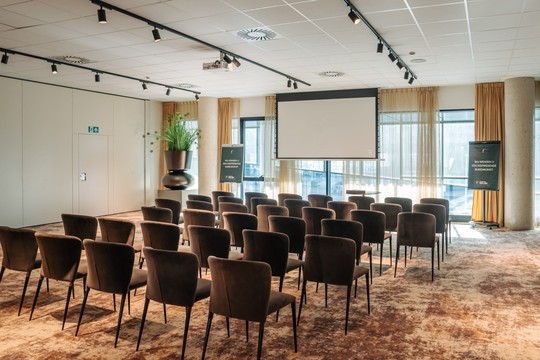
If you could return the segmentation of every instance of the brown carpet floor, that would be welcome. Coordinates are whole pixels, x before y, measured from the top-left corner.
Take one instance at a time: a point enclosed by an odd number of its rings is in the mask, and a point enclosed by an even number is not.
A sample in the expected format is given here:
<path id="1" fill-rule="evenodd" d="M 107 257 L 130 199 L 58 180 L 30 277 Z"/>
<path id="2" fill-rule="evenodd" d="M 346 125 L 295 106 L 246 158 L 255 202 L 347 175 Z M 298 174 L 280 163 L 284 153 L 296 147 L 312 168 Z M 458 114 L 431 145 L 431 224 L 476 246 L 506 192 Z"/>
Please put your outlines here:
<path id="1" fill-rule="evenodd" d="M 310 359 L 540 359 L 540 231 L 511 232 L 503 230 L 472 229 L 466 224 L 454 224 L 452 243 L 440 271 L 436 270 L 434 283 L 430 282 L 430 251 L 426 249 L 415 252 L 405 268 L 401 258 L 396 279 L 389 265 L 387 244 L 384 252 L 382 277 L 378 273 L 379 252 L 374 252 L 374 275 L 371 290 L 371 316 L 367 312 L 364 281 L 359 283 L 358 297 L 352 300 L 348 335 L 344 336 L 345 302 L 346 288 L 329 286 L 329 306 L 324 308 L 324 291 L 315 292 L 315 284 L 308 284 L 308 303 L 303 308 L 298 333 L 298 352 L 294 354 L 290 307 L 281 311 L 279 323 L 269 316 L 266 327 L 263 348 L 263 358 Z M 135 350 L 144 301 L 144 289 L 131 298 L 131 316 L 125 311 L 117 349 L 113 347 L 118 312 L 113 312 L 112 295 L 95 292 L 90 293 L 78 338 L 74 335 L 83 294 L 82 283 L 77 281 L 75 299 L 71 301 L 65 329 L 60 331 L 67 289 L 65 283 L 51 282 L 49 294 L 42 288 L 33 320 L 28 319 L 39 276 L 38 270 L 32 273 L 21 317 L 16 316 L 25 274 L 6 270 L 0 286 L 0 359 L 57 359 L 70 358 L 93 359 L 179 359 L 184 325 L 184 309 L 168 306 L 168 323 L 164 325 L 161 305 L 156 303 L 150 305 L 140 350 Z M 224 318 L 215 316 L 207 352 L 207 359 L 239 359 L 256 357 L 258 326 L 250 323 L 249 343 L 245 340 L 244 322 L 231 320 L 231 337 L 227 338 Z M 185 358 L 200 359 L 208 310 L 208 299 L 194 305 Z M 296 295 L 299 302 L 300 294 L 296 287 L 297 271 L 286 276 L 284 291 Z M 38 227 L 42 231 L 63 233 L 62 224 L 52 224 Z M 116 215 L 140 222 L 140 212 Z M 138 226 L 137 238 L 142 239 Z"/>

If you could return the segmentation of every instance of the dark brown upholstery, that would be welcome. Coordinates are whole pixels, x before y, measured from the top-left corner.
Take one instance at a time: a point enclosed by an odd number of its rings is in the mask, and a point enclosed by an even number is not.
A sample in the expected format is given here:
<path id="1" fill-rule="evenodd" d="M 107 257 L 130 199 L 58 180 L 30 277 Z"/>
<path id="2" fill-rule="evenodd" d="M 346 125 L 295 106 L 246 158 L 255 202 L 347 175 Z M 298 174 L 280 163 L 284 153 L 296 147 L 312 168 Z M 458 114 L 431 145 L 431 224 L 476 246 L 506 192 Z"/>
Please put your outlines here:
<path id="1" fill-rule="evenodd" d="M 397 231 L 397 216 L 402 210 L 401 205 L 393 203 L 372 203 L 370 206 L 370 210 L 375 211 L 383 212 L 385 215 L 385 230 L 389 232 L 393 232 Z"/>
<path id="2" fill-rule="evenodd" d="M 223 214 L 224 224 L 224 228 L 230 232 L 231 240 L 231 246 L 243 248 L 244 244 L 242 232 L 245 229 L 256 230 L 258 226 L 258 221 L 257 216 L 251 214 L 237 213 L 233 213 L 225 212 Z"/>
<path id="3" fill-rule="evenodd" d="M 325 208 L 317 207 L 303 207 L 302 210 L 302 217 L 306 223 L 306 234 L 310 234 L 321 235 L 321 220 L 326 219 L 335 219 L 335 214 L 334 210 Z"/>
<path id="4" fill-rule="evenodd" d="M 241 198 L 233 196 L 219 196 L 218 199 L 218 201 L 220 204 L 225 202 L 230 203 L 242 204 L 245 202 Z"/>
<path id="5" fill-rule="evenodd" d="M 127 244 L 100 242 L 85 240 L 83 242 L 86 253 L 88 266 L 87 285 L 80 313 L 75 335 L 77 336 L 88 297 L 91 288 L 103 292 L 122 295 L 119 313 L 115 342 L 115 348 L 117 344 L 126 296 L 129 295 L 129 291 L 146 285 L 147 281 L 147 272 L 144 270 L 133 268 L 135 253 L 133 248 Z M 129 298 L 128 300 L 128 311 L 129 309 Z"/>
<path id="6" fill-rule="evenodd" d="M 260 205 L 277 205 L 277 201 L 275 199 L 256 197 L 252 197 L 251 200 L 251 213 L 255 215 L 257 215 L 257 206 Z"/>
<path id="7" fill-rule="evenodd" d="M 240 203 L 225 202 L 221 202 L 223 203 L 220 203 L 219 218 L 219 226 L 220 228 L 224 228 L 224 220 L 222 214 L 226 212 L 244 213 L 247 214 L 248 212 L 247 206 L 244 205 Z"/>
<path id="8" fill-rule="evenodd" d="M 400 197 L 386 197 L 384 200 L 385 203 L 390 203 L 397 204 L 401 205 L 402 211 L 403 212 L 412 212 L 412 206 L 413 204 L 411 199 L 410 198 Z"/>
<path id="9" fill-rule="evenodd" d="M 298 199 L 285 199 L 284 202 L 284 206 L 288 208 L 289 212 L 289 216 L 292 217 L 302 218 L 302 208 L 306 207 L 310 207 L 312 206 L 310 202 L 306 200 Z"/>
<path id="10" fill-rule="evenodd" d="M 75 280 L 82 278 L 84 285 L 87 274 L 87 268 L 86 261 L 81 261 L 82 242 L 78 237 L 66 235 L 47 234 L 39 232 L 35 234 L 42 260 L 42 264 L 41 271 L 29 319 L 31 321 L 37 301 L 42 283 L 44 278 L 65 282 L 69 283 L 62 325 L 63 331 L 69 306 L 70 298 L 72 293 Z"/>
<path id="11" fill-rule="evenodd" d="M 186 204 L 187 209 L 196 209 L 209 211 L 213 211 L 213 206 L 211 202 L 202 201 L 198 200 L 188 200 L 187 199 Z"/>
<path id="12" fill-rule="evenodd" d="M 140 223 L 144 247 L 151 247 L 155 249 L 177 251 L 179 246 L 181 232 L 179 226 L 174 224 L 150 221 L 144 221 Z M 142 268 L 144 258 L 143 256 L 139 264 L 139 268 Z"/>
<path id="13" fill-rule="evenodd" d="M 400 250 L 400 246 L 405 246 L 405 266 L 406 268 L 407 254 L 407 246 L 422 247 L 431 248 L 432 272 L 432 282 L 434 279 L 434 258 L 435 244 L 437 244 L 437 254 L 438 262 L 439 264 L 439 243 L 436 234 L 436 219 L 434 215 L 426 213 L 416 212 L 403 212 L 398 215 L 398 224 L 397 237 L 396 256 L 394 276 L 396 276 Z M 440 263 L 438 266 L 440 270 Z"/>
<path id="14" fill-rule="evenodd" d="M 445 207 L 446 211 L 446 229 L 445 240 L 444 238 L 445 243 L 446 253 L 448 253 L 448 243 L 450 242 L 451 244 L 451 226 L 450 211 L 450 207 L 449 200 L 448 200 L 444 198 L 422 198 L 421 200 L 420 198 L 420 203 L 435 204 L 442 205 Z M 443 259 L 444 257 L 444 250 L 443 253 Z"/>
<path id="15" fill-rule="evenodd" d="M 165 304 L 185 307 L 186 311 L 182 348 L 181 359 L 184 359 L 184 357 L 192 307 L 195 302 L 210 297 L 211 281 L 204 279 L 198 279 L 197 274 L 199 266 L 197 256 L 190 253 L 184 253 L 173 251 L 155 249 L 151 247 L 145 247 L 143 251 L 146 259 L 147 259 L 148 281 L 146 289 L 146 296 L 142 318 L 136 350 L 138 352 L 150 300 Z"/>
<path id="16" fill-rule="evenodd" d="M 271 290 L 271 266 L 263 262 L 239 261 L 210 257 L 209 262 L 212 275 L 212 283 L 208 319 L 203 348 L 202 359 L 204 359 L 214 313 L 229 318 L 234 318 L 249 321 L 259 322 L 259 337 L 257 353 L 257 359 L 261 358 L 265 320 L 268 315 L 290 304 L 292 312 L 295 353 L 297 349 L 295 303 L 295 296 Z"/>
<path id="17" fill-rule="evenodd" d="M 183 211 L 184 215 L 184 230 L 182 233 L 182 244 L 185 241 L 190 241 L 189 233 L 187 230 L 190 225 L 199 225 L 203 226 L 214 227 L 216 220 L 215 213 L 213 212 L 203 210 L 191 209 L 187 209 Z"/>
<path id="18" fill-rule="evenodd" d="M 268 218 L 271 215 L 288 216 L 288 208 L 276 205 L 257 205 L 258 231 L 269 231 L 269 227 Z"/>
<path id="19" fill-rule="evenodd" d="M 234 193 L 226 191 L 212 191 L 212 203 L 214 207 L 214 211 L 217 212 L 219 212 L 219 202 L 218 200 L 219 196 L 229 196 L 233 197 L 235 196 Z"/>
<path id="20" fill-rule="evenodd" d="M 357 205 L 353 202 L 343 201 L 330 201 L 326 204 L 328 208 L 334 210 L 336 214 L 336 219 L 350 220 L 351 218 L 350 212 L 357 209 Z"/>
<path id="21" fill-rule="evenodd" d="M 157 207 L 166 208 L 170 209 L 172 212 L 172 223 L 176 224 L 180 224 L 181 222 L 181 210 L 182 210 L 180 202 L 175 200 L 169 199 L 160 198 L 156 198 L 155 203 Z"/>
<path id="22" fill-rule="evenodd" d="M 188 194 L 188 195 L 187 199 L 190 200 L 202 201 L 210 203 L 212 203 L 212 199 L 210 196 L 199 194 Z"/>
<path id="23" fill-rule="evenodd" d="M 347 286 L 346 318 L 345 323 L 345 334 L 347 334 L 350 297 L 353 281 L 355 281 L 355 297 L 356 295 L 356 285 L 357 279 L 364 274 L 366 278 L 366 288 L 368 311 L 368 315 L 370 311 L 369 284 L 369 270 L 360 266 L 355 266 L 355 259 L 356 245 L 354 241 L 350 239 L 338 237 L 317 235 L 306 235 L 306 250 L 304 274 L 301 299 L 298 317 L 298 323 L 300 319 L 303 300 L 306 295 L 306 287 L 307 281 L 325 283 L 325 299 L 327 291 L 327 284 Z"/>
<path id="24" fill-rule="evenodd" d="M 442 256 L 441 260 L 444 262 L 445 245 L 446 225 L 446 209 L 444 205 L 434 204 L 421 203 L 419 204 L 413 204 L 413 212 L 419 212 L 428 213 L 434 215 L 436 219 L 436 233 L 442 235 L 441 248 Z M 412 256 L 412 250 L 411 253 Z"/>
<path id="25" fill-rule="evenodd" d="M 351 213 L 351 218 L 353 221 L 357 221 L 363 224 L 364 236 L 364 242 L 372 244 L 373 243 L 380 244 L 380 275 L 382 275 L 382 261 L 384 240 L 389 240 L 389 248 L 390 266 L 392 266 L 392 240 L 391 242 L 392 234 L 385 231 L 386 225 L 385 223 L 386 217 L 384 213 L 379 211 L 363 210 L 353 210 Z"/>
<path id="26" fill-rule="evenodd" d="M 97 235 L 98 222 L 96 217 L 92 216 L 75 214 L 61 214 L 65 235 L 75 236 L 81 240 L 88 239 L 95 240 Z"/>
<path id="27" fill-rule="evenodd" d="M 244 203 L 248 209 L 248 213 L 251 213 L 251 198 L 255 197 L 264 198 L 268 198 L 268 196 L 266 193 L 258 192 L 245 192 L 244 201 Z"/>
<path id="28" fill-rule="evenodd" d="M 113 218 L 98 218 L 98 220 L 101 232 L 101 237 L 103 242 L 118 243 L 126 244 L 132 246 L 133 246 L 134 242 L 135 230 L 135 224 L 130 221 Z"/>
<path id="29" fill-rule="evenodd" d="M 289 193 L 279 193 L 278 196 L 278 205 L 281 206 L 285 206 L 285 200 L 288 199 L 293 199 L 302 200 L 302 196 L 297 194 Z"/>
<path id="30" fill-rule="evenodd" d="M 376 201 L 373 197 L 363 196 L 353 195 L 348 197 L 348 202 L 353 202 L 357 205 L 357 209 L 368 210 L 370 210 L 370 205 Z"/>
<path id="31" fill-rule="evenodd" d="M 326 208 L 328 202 L 333 200 L 334 199 L 330 196 L 321 194 L 309 194 L 307 200 L 311 203 L 313 207 L 317 207 Z"/>
<path id="32" fill-rule="evenodd" d="M 35 237 L 35 231 L 28 229 L 17 229 L 4 226 L 0 226 L 0 243 L 2 247 L 2 266 L 0 272 L 0 282 L 1 282 L 5 269 L 23 272 L 27 273 L 26 275 L 18 311 L 18 317 L 21 311 L 24 300 L 27 287 L 32 270 L 40 268 L 41 264 L 41 259 L 38 253 L 38 246 Z"/>
<path id="33" fill-rule="evenodd" d="M 171 210 L 167 208 L 158 207 L 152 206 L 141 206 L 141 210 L 144 221 L 154 221 L 166 223 L 172 223 L 173 215 Z"/>

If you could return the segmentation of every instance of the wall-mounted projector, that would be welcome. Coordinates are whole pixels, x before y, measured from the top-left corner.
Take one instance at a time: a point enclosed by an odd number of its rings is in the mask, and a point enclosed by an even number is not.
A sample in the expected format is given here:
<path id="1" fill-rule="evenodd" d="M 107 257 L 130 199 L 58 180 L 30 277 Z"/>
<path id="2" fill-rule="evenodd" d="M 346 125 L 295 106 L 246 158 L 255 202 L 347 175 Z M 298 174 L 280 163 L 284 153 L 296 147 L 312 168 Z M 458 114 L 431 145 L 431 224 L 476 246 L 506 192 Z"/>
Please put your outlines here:
<path id="1" fill-rule="evenodd" d="M 228 71 L 228 65 L 225 61 L 219 60 L 217 60 L 213 62 L 203 63 L 203 70 L 222 71 Z"/>

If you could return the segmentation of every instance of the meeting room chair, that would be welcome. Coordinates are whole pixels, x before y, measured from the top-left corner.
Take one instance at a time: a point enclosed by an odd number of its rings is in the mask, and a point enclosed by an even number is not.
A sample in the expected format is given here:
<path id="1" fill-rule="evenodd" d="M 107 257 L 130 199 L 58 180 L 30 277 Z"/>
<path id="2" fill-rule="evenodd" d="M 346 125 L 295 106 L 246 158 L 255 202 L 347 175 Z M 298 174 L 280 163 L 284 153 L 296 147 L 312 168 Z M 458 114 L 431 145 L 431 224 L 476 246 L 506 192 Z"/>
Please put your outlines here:
<path id="1" fill-rule="evenodd" d="M 356 204 L 358 210 L 359 209 L 366 210 L 370 210 L 370 204 L 375 203 L 375 199 L 372 197 L 366 196 L 352 195 L 348 197 L 348 201 Z"/>
<path id="2" fill-rule="evenodd" d="M 142 216 L 144 221 L 154 221 L 168 223 L 173 223 L 173 214 L 171 210 L 167 208 L 158 207 L 154 206 L 141 206 L 141 210 Z"/>
<path id="3" fill-rule="evenodd" d="M 241 252 L 243 252 L 244 246 L 243 235 L 242 233 L 244 229 L 256 230 L 258 226 L 258 221 L 257 216 L 252 214 L 238 213 L 227 212 L 223 213 L 224 224 L 224 228 L 230 232 L 231 242 L 231 246 L 236 247 L 241 249 Z"/>
<path id="4" fill-rule="evenodd" d="M 89 239 L 96 240 L 97 235 L 98 221 L 96 217 L 92 216 L 76 214 L 70 214 L 64 213 L 60 215 L 62 220 L 65 235 L 74 236 L 78 238 L 82 241 L 85 239 Z"/>
<path id="5" fill-rule="evenodd" d="M 162 198 L 156 198 L 155 203 L 157 207 L 166 208 L 170 209 L 172 213 L 172 223 L 176 224 L 180 224 L 182 221 L 181 213 L 182 207 L 180 202 L 175 200 Z"/>
<path id="6" fill-rule="evenodd" d="M 189 231 L 187 230 L 190 225 L 199 225 L 203 226 L 214 227 L 216 223 L 215 213 L 209 211 L 194 209 L 187 209 L 183 211 L 184 215 L 184 219 L 182 235 L 182 245 L 186 242 L 190 243 L 190 238 Z"/>
<path id="7" fill-rule="evenodd" d="M 321 220 L 328 218 L 329 219 L 334 219 L 336 218 L 334 210 L 326 208 L 316 207 L 303 207 L 302 210 L 302 217 L 306 223 L 306 235 L 310 234 L 319 235 L 321 234 Z"/>
<path id="8" fill-rule="evenodd" d="M 251 198 L 255 197 L 264 198 L 268 198 L 268 196 L 266 193 L 260 192 L 245 192 L 244 197 L 244 203 L 247 207 L 248 208 L 248 212 L 251 213 Z"/>
<path id="9" fill-rule="evenodd" d="M 412 206 L 413 204 L 412 199 L 404 197 L 386 197 L 384 200 L 385 203 L 390 203 L 397 204 L 401 205 L 402 211 L 403 212 L 412 212 Z"/>
<path id="10" fill-rule="evenodd" d="M 201 210 L 212 211 L 213 213 L 213 206 L 211 202 L 202 201 L 198 200 L 187 200 L 186 203 L 186 208 L 189 209 L 197 209 Z"/>
<path id="11" fill-rule="evenodd" d="M 326 204 L 328 208 L 334 210 L 336 215 L 336 219 L 349 220 L 351 219 L 350 211 L 354 210 L 358 208 L 354 202 L 342 201 L 330 201 Z"/>
<path id="12" fill-rule="evenodd" d="M 321 194 L 309 194 L 307 198 L 307 200 L 311 203 L 313 207 L 317 207 L 326 208 L 328 202 L 333 200 L 334 199 L 330 196 Z"/>
<path id="13" fill-rule="evenodd" d="M 388 232 L 397 232 L 397 222 L 398 214 L 402 212 L 402 208 L 401 205 L 393 203 L 372 203 L 370 206 L 370 210 L 375 211 L 383 212 L 385 215 L 385 230 Z"/>
<path id="14" fill-rule="evenodd" d="M 216 213 L 219 212 L 219 203 L 218 198 L 221 196 L 229 196 L 233 197 L 235 196 L 234 193 L 227 191 L 212 191 L 212 203 L 214 207 L 214 210 Z"/>
<path id="15" fill-rule="evenodd" d="M 277 207 L 277 200 L 269 198 L 259 197 L 252 197 L 250 201 L 251 201 L 251 212 L 252 214 L 257 216 L 257 209 L 258 205 L 276 205 Z"/>
<path id="16" fill-rule="evenodd" d="M 278 193 L 278 205 L 281 206 L 285 206 L 285 200 L 289 199 L 293 199 L 302 200 L 302 196 L 298 194 L 290 193 Z"/>
<path id="17" fill-rule="evenodd" d="M 228 212 L 242 213 L 247 214 L 248 210 L 247 206 L 241 203 L 222 202 L 221 204 L 220 202 L 219 218 L 219 222 L 218 224 L 219 228 L 224 228 L 224 224 L 223 213 Z"/>
<path id="18" fill-rule="evenodd" d="M 288 216 L 288 210 L 286 207 L 275 205 L 258 205 L 257 209 L 258 227 L 258 231 L 269 231 L 269 226 L 268 217 L 272 215 Z"/>
<path id="19" fill-rule="evenodd" d="M 440 244 L 441 248 L 441 261 L 444 262 L 445 247 L 446 223 L 446 209 L 443 205 L 435 204 L 422 203 L 418 204 L 413 204 L 413 212 L 417 212 L 428 213 L 434 215 L 436 220 L 436 234 L 440 234 L 441 236 Z M 412 248 L 411 250 L 411 258 L 412 256 Z"/>
<path id="20" fill-rule="evenodd" d="M 284 199 L 284 206 L 288 208 L 290 217 L 302 218 L 302 208 L 307 207 L 311 207 L 312 205 L 309 201 L 301 199 L 297 199 L 292 198 L 288 199 Z"/>
<path id="21" fill-rule="evenodd" d="M 446 230 L 445 243 L 446 253 L 448 253 L 448 244 L 451 243 L 451 226 L 452 222 L 450 216 L 450 207 L 449 200 L 444 198 L 421 198 L 419 203 L 429 203 L 442 205 L 445 207 L 446 211 Z"/>
<path id="22" fill-rule="evenodd" d="M 187 199 L 190 200 L 202 201 L 210 203 L 212 203 L 212 197 L 210 196 L 199 194 L 188 194 L 188 195 Z"/>
<path id="23" fill-rule="evenodd" d="M 180 228 L 176 224 L 151 221 L 143 221 L 140 225 L 143 239 L 144 247 L 151 247 L 155 249 L 177 251 L 179 247 L 181 232 Z M 139 268 L 142 268 L 145 259 L 144 255 L 139 263 Z"/>

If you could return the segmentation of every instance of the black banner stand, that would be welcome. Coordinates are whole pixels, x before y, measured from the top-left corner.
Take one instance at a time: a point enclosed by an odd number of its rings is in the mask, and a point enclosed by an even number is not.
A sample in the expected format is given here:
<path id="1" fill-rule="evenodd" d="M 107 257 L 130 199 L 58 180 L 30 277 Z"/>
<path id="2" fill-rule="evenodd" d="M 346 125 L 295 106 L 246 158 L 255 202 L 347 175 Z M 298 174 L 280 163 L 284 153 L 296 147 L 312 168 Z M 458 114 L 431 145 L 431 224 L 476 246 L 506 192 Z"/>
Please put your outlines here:
<path id="1" fill-rule="evenodd" d="M 472 221 L 468 224 L 470 224 L 472 228 L 474 228 L 479 225 L 480 226 L 484 226 L 491 230 L 494 226 L 495 227 L 499 228 L 499 224 L 495 222 L 486 222 L 486 190 L 482 190 L 482 222 L 478 222 Z"/>

